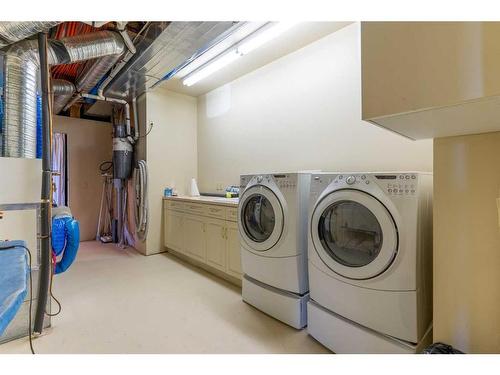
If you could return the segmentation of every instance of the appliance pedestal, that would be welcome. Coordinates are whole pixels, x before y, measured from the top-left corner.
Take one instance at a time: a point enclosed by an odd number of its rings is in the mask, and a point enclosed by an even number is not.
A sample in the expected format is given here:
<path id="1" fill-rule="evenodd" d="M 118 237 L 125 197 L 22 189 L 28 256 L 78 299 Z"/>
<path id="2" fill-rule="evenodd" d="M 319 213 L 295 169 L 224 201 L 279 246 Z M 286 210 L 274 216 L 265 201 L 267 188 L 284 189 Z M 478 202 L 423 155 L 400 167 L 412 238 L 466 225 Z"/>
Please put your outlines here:
<path id="1" fill-rule="evenodd" d="M 386 335 L 381 334 L 340 316 L 326 309 L 319 305 L 313 300 L 307 301 L 308 326 L 307 330 L 309 334 L 326 347 L 336 353 L 341 354 L 410 354 L 421 353 L 424 348 L 431 344 L 432 338 L 432 327 L 430 327 L 419 343 L 415 345 Z"/>
<path id="2" fill-rule="evenodd" d="M 306 304 L 309 299 L 309 293 L 300 295 L 269 286 L 256 280 L 244 275 L 242 283 L 242 296 L 244 301 L 255 307 L 265 313 L 297 329 L 301 329 L 305 327 L 307 323 L 307 309 Z"/>

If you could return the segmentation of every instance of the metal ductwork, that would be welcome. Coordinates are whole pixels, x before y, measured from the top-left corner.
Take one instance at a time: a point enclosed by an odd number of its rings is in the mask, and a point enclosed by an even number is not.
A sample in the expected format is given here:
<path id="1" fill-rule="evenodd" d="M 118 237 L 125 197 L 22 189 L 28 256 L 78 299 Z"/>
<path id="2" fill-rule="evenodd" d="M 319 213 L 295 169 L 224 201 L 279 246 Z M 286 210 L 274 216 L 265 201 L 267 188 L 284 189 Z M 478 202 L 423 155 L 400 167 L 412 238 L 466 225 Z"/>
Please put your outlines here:
<path id="1" fill-rule="evenodd" d="M 48 21 L 50 22 L 26 21 L 20 22 L 0 22 L 0 49 L 6 46 L 27 38 L 39 32 L 46 31 L 62 22 Z"/>
<path id="2" fill-rule="evenodd" d="M 53 106 L 53 113 L 56 114 L 60 112 L 71 98 L 75 92 L 76 89 L 74 84 L 66 80 L 60 79 L 53 79 L 51 82 L 52 88 L 52 92 L 54 97 Z"/>
<path id="3" fill-rule="evenodd" d="M 122 36 L 116 37 L 117 33 L 114 33 L 108 37 L 108 45 L 107 47 L 109 51 L 108 55 L 100 59 L 92 61 L 88 61 L 78 75 L 76 79 L 76 88 L 77 92 L 87 92 L 97 85 L 102 78 L 119 60 L 125 50 L 125 44 Z"/>
<path id="4" fill-rule="evenodd" d="M 69 62 L 75 62 L 93 59 L 111 55 L 121 54 L 124 49 L 123 37 L 119 33 L 112 31 L 98 31 L 98 32 L 73 36 L 65 38 L 60 40 L 68 54 Z"/>
<path id="5" fill-rule="evenodd" d="M 4 119 L 3 152 L 6 157 L 17 157 L 32 158 L 36 157 L 36 101 L 39 65 L 38 46 L 37 42 L 32 40 L 24 40 L 9 47 L 4 58 Z M 124 46 L 121 35 L 111 31 L 101 31 L 99 32 L 69 37 L 58 40 L 51 40 L 48 44 L 48 61 L 50 65 L 55 65 L 95 59 L 106 56 L 119 54 L 123 53 Z"/>
<path id="6" fill-rule="evenodd" d="M 108 51 L 108 55 L 98 59 L 89 60 L 84 64 L 82 69 L 77 74 L 74 93 L 84 93 L 88 92 L 97 85 L 102 78 L 118 61 L 122 56 L 125 49 L 124 37 L 114 32 L 104 31 L 98 33 L 81 35 L 82 43 L 87 43 L 88 41 L 82 41 L 86 35 L 97 35 L 103 39 L 101 41 L 104 49 L 105 47 Z M 72 95 L 69 97 L 65 97 L 58 100 L 58 105 L 54 107 L 54 113 L 57 114 L 67 106 L 69 106 L 75 102 L 79 97 Z M 69 103 L 72 98 L 74 99 Z"/>
<path id="7" fill-rule="evenodd" d="M 121 56 L 121 54 L 115 55 L 107 56 L 95 61 L 91 61 L 87 62 L 82 70 L 78 74 L 76 80 L 76 88 L 77 92 L 88 92 L 97 85 L 104 75 L 117 63 Z"/>
<path id="8" fill-rule="evenodd" d="M 135 45 L 136 53 L 113 79 L 104 90 L 104 96 L 131 100 L 151 88 L 170 72 L 200 51 L 204 50 L 229 34 L 242 23 L 227 21 L 222 22 L 152 22 L 144 34 Z"/>

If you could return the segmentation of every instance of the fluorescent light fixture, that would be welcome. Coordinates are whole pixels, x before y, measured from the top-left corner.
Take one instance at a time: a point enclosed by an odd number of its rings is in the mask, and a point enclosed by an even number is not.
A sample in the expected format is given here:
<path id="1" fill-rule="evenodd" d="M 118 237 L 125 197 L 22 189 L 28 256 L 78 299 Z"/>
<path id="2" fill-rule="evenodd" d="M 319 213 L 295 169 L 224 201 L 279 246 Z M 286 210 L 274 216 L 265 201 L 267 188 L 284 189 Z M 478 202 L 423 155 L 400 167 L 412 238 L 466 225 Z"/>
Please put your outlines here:
<path id="1" fill-rule="evenodd" d="M 275 38 L 296 24 L 297 23 L 285 22 L 278 22 L 261 32 L 251 36 L 242 42 L 237 48 L 238 52 L 239 52 L 243 55 L 247 54 L 257 48 L 263 45 L 269 41 Z"/>
<path id="2" fill-rule="evenodd" d="M 236 50 L 232 50 L 222 56 L 215 59 L 206 64 L 205 66 L 191 74 L 183 80 L 183 85 L 190 86 L 196 83 L 234 61 L 241 56 L 239 55 Z"/>
<path id="3" fill-rule="evenodd" d="M 295 25 L 297 23 L 285 22 L 280 22 L 276 23 L 272 23 L 270 27 L 266 27 L 262 30 L 257 31 L 249 36 L 225 53 L 218 56 L 190 74 L 183 80 L 183 84 L 187 86 L 191 86 L 224 67 L 228 65 L 240 57 L 247 54 L 278 36 Z"/>

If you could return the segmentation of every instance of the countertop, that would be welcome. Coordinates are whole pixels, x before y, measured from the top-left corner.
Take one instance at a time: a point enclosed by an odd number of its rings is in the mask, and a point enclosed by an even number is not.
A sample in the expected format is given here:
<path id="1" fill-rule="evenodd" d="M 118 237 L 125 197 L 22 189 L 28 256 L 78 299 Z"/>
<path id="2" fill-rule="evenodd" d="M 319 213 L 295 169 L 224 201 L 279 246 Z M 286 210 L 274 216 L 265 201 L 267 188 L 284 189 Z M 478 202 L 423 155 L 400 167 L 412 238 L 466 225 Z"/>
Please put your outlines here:
<path id="1" fill-rule="evenodd" d="M 239 202 L 239 198 L 226 198 L 222 197 L 202 196 L 197 197 L 183 196 L 172 196 L 168 197 L 163 197 L 164 200 L 174 200 L 192 202 L 214 204 L 236 207 Z"/>

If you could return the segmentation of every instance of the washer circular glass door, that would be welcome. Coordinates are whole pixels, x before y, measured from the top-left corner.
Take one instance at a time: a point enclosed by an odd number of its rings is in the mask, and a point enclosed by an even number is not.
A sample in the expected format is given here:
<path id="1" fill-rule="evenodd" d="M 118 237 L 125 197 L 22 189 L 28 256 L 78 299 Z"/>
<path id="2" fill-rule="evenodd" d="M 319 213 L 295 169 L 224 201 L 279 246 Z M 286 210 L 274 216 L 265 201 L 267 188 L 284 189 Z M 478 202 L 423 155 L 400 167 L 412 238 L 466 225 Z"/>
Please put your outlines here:
<path id="1" fill-rule="evenodd" d="M 259 251 L 265 251 L 270 249 L 277 243 L 281 236 L 283 229 L 283 223 L 284 219 L 283 210 L 278 198 L 270 189 L 261 185 L 256 185 L 246 190 L 242 197 L 242 201 L 239 207 L 239 217 L 238 224 L 241 237 L 251 249 Z"/>
<path id="2" fill-rule="evenodd" d="M 396 226 L 387 208 L 379 201 L 369 194 L 355 190 L 337 190 L 324 197 L 317 205 L 311 219 L 311 234 L 315 250 L 326 265 L 333 271 L 341 276 L 352 279 L 368 279 L 377 276 L 385 271 L 390 265 L 396 256 L 398 243 L 398 235 Z"/>

